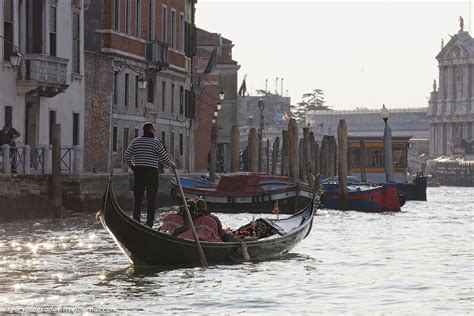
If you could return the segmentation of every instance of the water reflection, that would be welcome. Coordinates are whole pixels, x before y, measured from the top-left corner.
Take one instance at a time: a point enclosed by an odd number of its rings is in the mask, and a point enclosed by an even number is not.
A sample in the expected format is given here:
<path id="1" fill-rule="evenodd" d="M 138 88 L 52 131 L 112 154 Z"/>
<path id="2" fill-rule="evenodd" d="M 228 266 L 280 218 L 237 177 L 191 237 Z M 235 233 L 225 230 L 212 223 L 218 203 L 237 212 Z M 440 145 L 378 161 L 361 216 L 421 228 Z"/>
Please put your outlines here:
<path id="1" fill-rule="evenodd" d="M 0 224 L 0 310 L 5 310 L 8 306 L 61 305 L 83 306 L 90 305 L 117 307 L 117 312 L 133 313 L 144 311 L 154 313 L 191 313 L 197 310 L 204 314 L 269 313 L 301 313 L 317 311 L 323 313 L 347 313 L 346 306 L 352 306 L 351 313 L 364 314 L 411 313 L 415 311 L 430 314 L 473 313 L 474 253 L 472 238 L 474 232 L 473 189 L 429 188 L 428 203 L 408 201 L 402 213 L 376 214 L 322 210 L 315 219 L 312 233 L 290 253 L 277 260 L 228 265 L 215 265 L 206 270 L 199 268 L 158 269 L 149 267 L 133 267 L 116 246 L 106 231 L 95 221 L 94 214 L 75 214 L 59 221 L 47 219 Z M 252 214 L 220 215 L 225 226 L 236 227 L 252 218 Z"/>

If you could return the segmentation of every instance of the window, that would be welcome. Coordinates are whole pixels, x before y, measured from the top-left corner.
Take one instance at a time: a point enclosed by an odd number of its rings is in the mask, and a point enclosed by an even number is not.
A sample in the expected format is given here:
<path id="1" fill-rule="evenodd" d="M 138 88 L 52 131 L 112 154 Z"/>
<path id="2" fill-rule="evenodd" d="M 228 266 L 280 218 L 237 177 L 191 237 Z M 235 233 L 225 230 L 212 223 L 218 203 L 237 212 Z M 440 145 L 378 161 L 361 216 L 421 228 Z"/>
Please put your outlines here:
<path id="1" fill-rule="evenodd" d="M 57 15 L 56 1 L 51 1 L 49 2 L 55 5 L 50 5 L 49 27 L 50 31 L 50 45 L 49 52 L 50 50 L 50 55 L 55 56 L 56 56 L 57 52 L 56 47 L 57 47 L 56 43 L 56 39 Z"/>
<path id="2" fill-rule="evenodd" d="M 154 0 L 149 0 L 148 5 L 148 40 L 154 40 L 155 21 L 155 17 Z"/>
<path id="3" fill-rule="evenodd" d="M 117 150 L 117 146 L 118 138 L 117 140 L 118 129 L 115 125 L 113 128 L 113 132 L 112 147 L 113 152 L 116 152 Z"/>
<path id="4" fill-rule="evenodd" d="M 136 0 L 136 15 L 135 26 L 136 36 L 140 38 L 141 38 L 141 2 L 140 0 Z"/>
<path id="5" fill-rule="evenodd" d="M 162 11 L 162 31 L 161 38 L 163 42 L 167 42 L 167 7 L 165 6 L 163 6 Z"/>
<path id="6" fill-rule="evenodd" d="M 125 107 L 128 107 L 129 103 L 129 74 L 125 74 L 125 99 L 124 103 Z"/>
<path id="7" fill-rule="evenodd" d="M 73 13 L 73 52 L 72 56 L 73 62 L 73 72 L 79 74 L 80 72 L 80 14 L 78 13 Z"/>
<path id="8" fill-rule="evenodd" d="M 154 102 L 154 83 L 152 79 L 149 79 L 147 85 L 147 102 L 152 103 Z"/>
<path id="9" fill-rule="evenodd" d="M 184 87 L 182 86 L 180 86 L 179 99 L 179 114 L 183 114 L 184 112 Z"/>
<path id="10" fill-rule="evenodd" d="M 183 149 L 183 134 L 180 133 L 179 136 L 179 154 L 182 156 L 184 154 Z"/>
<path id="11" fill-rule="evenodd" d="M 79 113 L 73 113 L 73 145 L 75 146 L 79 145 L 79 123 L 80 125 L 79 118 Z"/>
<path id="12" fill-rule="evenodd" d="M 166 83 L 164 80 L 162 83 L 162 110 L 164 113 L 165 109 L 166 93 L 165 94 L 166 90 Z"/>
<path id="13" fill-rule="evenodd" d="M 175 141 L 174 143 L 175 134 L 174 132 L 170 132 L 170 145 L 169 152 L 173 157 L 174 155 L 174 149 Z"/>
<path id="14" fill-rule="evenodd" d="M 132 33 L 131 32 L 131 5 L 130 0 L 126 0 L 125 13 L 125 20 L 126 18 L 125 25 L 125 32 L 128 34 Z"/>
<path id="15" fill-rule="evenodd" d="M 161 137 L 163 146 L 165 146 L 166 135 L 165 131 L 162 131 L 161 133 Z"/>
<path id="16" fill-rule="evenodd" d="M 56 111 L 52 110 L 50 110 L 49 113 L 49 144 L 52 144 L 53 138 L 53 127 L 56 122 Z"/>
<path id="17" fill-rule="evenodd" d="M 13 47 L 11 43 L 13 42 L 13 0 L 4 0 L 3 7 L 4 5 L 4 36 L 3 45 L 4 50 L 3 55 L 5 61 L 10 61 L 10 57 L 13 52 Z"/>
<path id="18" fill-rule="evenodd" d="M 113 78 L 113 101 L 114 105 L 117 105 L 118 103 L 118 72 L 114 71 Z"/>
<path id="19" fill-rule="evenodd" d="M 171 46 L 172 48 L 176 48 L 176 11 L 174 10 L 172 10 L 171 15 Z"/>
<path id="20" fill-rule="evenodd" d="M 175 84 L 173 84 L 175 83 L 171 84 L 171 113 L 174 113 L 174 98 Z"/>
<path id="21" fill-rule="evenodd" d="M 139 129 L 137 128 L 135 128 L 135 132 L 134 137 L 137 138 L 139 137 Z"/>
<path id="22" fill-rule="evenodd" d="M 124 128 L 123 133 L 123 145 L 122 150 L 123 154 L 124 154 L 128 147 L 129 141 L 128 143 L 129 135 L 129 128 Z"/>
<path id="23" fill-rule="evenodd" d="M 139 93 L 139 87 L 138 83 L 139 81 L 139 77 L 137 74 L 135 77 L 135 108 L 138 108 L 138 104 L 139 102 L 138 98 L 139 94 L 138 91 Z"/>
<path id="24" fill-rule="evenodd" d="M 180 14 L 179 31 L 179 49 L 184 52 L 185 48 L 185 25 L 184 14 L 182 13 Z"/>
<path id="25" fill-rule="evenodd" d="M 5 125 L 8 124 L 11 126 L 12 126 L 12 106 L 5 106 Z"/>
<path id="26" fill-rule="evenodd" d="M 113 10 L 114 14 L 113 19 L 114 24 L 113 25 L 113 29 L 118 32 L 120 31 L 120 0 L 114 0 L 114 6 Z"/>

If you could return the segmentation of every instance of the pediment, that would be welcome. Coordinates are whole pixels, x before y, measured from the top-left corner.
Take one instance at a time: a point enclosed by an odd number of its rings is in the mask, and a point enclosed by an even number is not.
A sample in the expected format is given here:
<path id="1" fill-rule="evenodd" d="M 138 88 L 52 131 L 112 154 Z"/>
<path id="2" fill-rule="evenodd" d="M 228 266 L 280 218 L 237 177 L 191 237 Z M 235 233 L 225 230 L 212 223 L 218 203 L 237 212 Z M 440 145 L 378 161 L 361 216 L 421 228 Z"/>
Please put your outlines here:
<path id="1" fill-rule="evenodd" d="M 459 32 L 453 36 L 448 43 L 447 43 L 436 57 L 439 60 L 450 59 L 465 58 L 474 57 L 474 39 L 470 36 L 468 32 Z"/>

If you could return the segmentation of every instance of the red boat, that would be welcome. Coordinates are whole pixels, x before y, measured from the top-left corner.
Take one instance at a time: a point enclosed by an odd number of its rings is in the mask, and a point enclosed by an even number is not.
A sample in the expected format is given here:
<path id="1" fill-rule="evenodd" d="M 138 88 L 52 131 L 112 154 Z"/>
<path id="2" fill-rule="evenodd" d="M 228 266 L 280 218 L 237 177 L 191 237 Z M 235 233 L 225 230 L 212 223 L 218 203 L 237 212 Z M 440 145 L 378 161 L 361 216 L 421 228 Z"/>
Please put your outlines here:
<path id="1" fill-rule="evenodd" d="M 273 209 L 277 200 L 278 202 L 279 212 L 286 214 L 293 214 L 303 205 L 309 202 L 313 197 L 312 189 L 306 183 L 295 182 L 292 178 L 283 176 L 273 176 L 262 173 L 240 172 L 223 175 L 216 187 L 214 184 L 204 185 L 200 180 L 193 181 L 189 179 L 181 179 L 181 183 L 184 192 L 187 198 L 194 198 L 200 196 L 205 200 L 209 208 L 213 212 L 222 212 L 235 213 L 240 212 L 263 213 L 270 213 Z M 179 199 L 179 194 L 176 179 L 172 179 L 172 195 Z"/>
<path id="2" fill-rule="evenodd" d="M 347 187 L 348 209 L 357 211 L 370 212 L 401 211 L 400 210 L 404 203 L 403 196 L 399 196 L 397 191 L 396 184 L 385 184 L 377 186 L 373 186 L 348 179 Z M 340 209 L 340 202 L 339 185 L 336 176 L 335 179 L 329 179 L 324 181 L 322 187 L 321 203 L 325 208 L 334 209 Z"/>

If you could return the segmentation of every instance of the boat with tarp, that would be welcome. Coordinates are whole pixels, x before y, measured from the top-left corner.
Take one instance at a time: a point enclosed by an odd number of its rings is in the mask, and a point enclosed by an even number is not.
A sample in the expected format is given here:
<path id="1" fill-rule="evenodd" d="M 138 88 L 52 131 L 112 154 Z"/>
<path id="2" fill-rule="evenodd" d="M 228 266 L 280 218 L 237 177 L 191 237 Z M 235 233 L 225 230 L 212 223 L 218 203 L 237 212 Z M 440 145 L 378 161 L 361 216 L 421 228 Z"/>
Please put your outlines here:
<path id="1" fill-rule="evenodd" d="M 234 172 L 236 173 L 224 174 L 216 185 L 212 183 L 200 180 L 192 180 L 188 178 L 181 179 L 181 184 L 184 192 L 187 198 L 191 198 L 202 197 L 213 211 L 235 213 L 240 212 L 263 213 L 268 213 L 272 211 L 276 201 L 278 201 L 280 212 L 284 214 L 294 214 L 303 205 L 309 202 L 313 197 L 313 190 L 305 183 L 294 181 L 292 177 L 268 175 L 264 173 L 252 172 Z M 171 194 L 180 200 L 176 179 L 173 179 Z"/>

